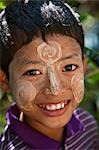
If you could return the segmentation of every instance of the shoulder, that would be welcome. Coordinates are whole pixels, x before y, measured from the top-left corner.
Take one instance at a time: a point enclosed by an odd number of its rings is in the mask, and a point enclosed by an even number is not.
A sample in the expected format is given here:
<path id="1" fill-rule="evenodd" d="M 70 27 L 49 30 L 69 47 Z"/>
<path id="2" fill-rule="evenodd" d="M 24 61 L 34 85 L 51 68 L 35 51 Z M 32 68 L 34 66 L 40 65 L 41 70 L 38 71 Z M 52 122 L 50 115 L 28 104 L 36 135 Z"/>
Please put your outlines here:
<path id="1" fill-rule="evenodd" d="M 20 149 L 18 148 L 22 149 L 20 148 L 30 150 L 32 149 L 26 145 L 21 138 L 14 133 L 11 129 L 10 127 L 6 126 L 4 130 L 3 134 L 1 134 L 0 141 L 0 150 L 4 150 L 7 149 L 5 150 L 16 149 Z"/>
<path id="2" fill-rule="evenodd" d="M 77 108 L 76 110 L 76 114 L 84 126 L 84 128 L 88 130 L 88 129 L 92 130 L 90 129 L 97 130 L 98 130 L 98 128 L 95 118 L 87 111 L 81 108 Z"/>
<path id="3" fill-rule="evenodd" d="M 98 143 L 99 137 L 99 132 L 98 134 L 99 131 L 97 123 L 95 119 L 90 113 L 85 110 L 81 108 L 78 108 L 76 111 L 76 115 L 77 113 L 78 117 L 80 120 L 84 127 L 84 131 L 82 135 L 82 137 L 86 139 L 87 142 L 87 140 L 93 142 L 93 145 L 96 149 L 99 148 L 99 143 L 98 145 L 99 141 Z"/>
<path id="4" fill-rule="evenodd" d="M 76 148 L 79 149 L 92 149 L 92 148 L 96 150 L 98 150 L 99 148 L 99 143 L 98 145 L 99 141 L 98 132 L 98 127 L 96 121 L 92 115 L 88 112 L 85 110 L 81 108 L 77 108 L 74 112 L 74 113 L 76 117 L 80 122 L 80 125 L 84 126 L 83 127 L 83 131 L 82 129 L 77 132 L 72 138 L 71 136 L 71 141 L 74 141 L 74 143 L 72 142 L 71 146 L 75 147 L 76 150 Z"/>

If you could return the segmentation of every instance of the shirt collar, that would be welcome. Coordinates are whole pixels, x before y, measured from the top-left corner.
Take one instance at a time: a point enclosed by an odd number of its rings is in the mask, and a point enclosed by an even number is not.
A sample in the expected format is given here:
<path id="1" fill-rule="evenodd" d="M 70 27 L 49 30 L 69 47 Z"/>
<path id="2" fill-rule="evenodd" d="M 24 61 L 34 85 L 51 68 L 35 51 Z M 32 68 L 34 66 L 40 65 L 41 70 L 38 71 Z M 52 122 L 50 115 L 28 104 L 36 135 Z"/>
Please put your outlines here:
<path id="1" fill-rule="evenodd" d="M 85 128 L 79 117 L 78 113 L 76 112 L 79 110 L 75 110 L 70 121 L 69 122 L 66 126 L 67 133 L 67 137 L 73 136 L 74 135 L 78 132 L 81 131 L 81 132 L 85 131 Z"/>
<path id="2" fill-rule="evenodd" d="M 48 148 L 49 145 L 49 149 L 55 148 L 56 149 L 60 147 L 61 143 L 61 142 L 56 141 L 42 134 L 36 130 L 27 125 L 26 123 L 22 122 L 19 120 L 20 112 L 16 104 L 14 103 L 9 109 L 6 115 L 7 121 L 7 123 L 17 135 L 23 139 L 23 141 L 32 147 L 35 148 L 39 149 L 39 148 L 43 149 L 41 148 Z M 65 133 L 63 134 L 67 136 L 64 138 L 67 138 L 74 135 L 76 133 L 80 130 L 81 131 L 83 131 L 84 126 L 83 125 L 76 113 L 76 111 L 75 111 L 72 116 L 71 120 L 69 122 L 65 127 L 65 129 L 66 135 Z M 38 143 L 38 139 L 41 139 L 43 140 L 39 140 L 39 141 Z M 49 144 L 50 143 L 52 144 Z"/>

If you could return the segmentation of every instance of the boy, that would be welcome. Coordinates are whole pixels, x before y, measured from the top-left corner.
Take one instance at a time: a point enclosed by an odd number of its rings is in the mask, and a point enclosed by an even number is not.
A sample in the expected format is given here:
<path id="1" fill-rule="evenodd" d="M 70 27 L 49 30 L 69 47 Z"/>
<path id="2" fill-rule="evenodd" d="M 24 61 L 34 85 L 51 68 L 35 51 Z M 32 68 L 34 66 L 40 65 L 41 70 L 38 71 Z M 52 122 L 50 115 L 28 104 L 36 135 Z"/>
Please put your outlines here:
<path id="1" fill-rule="evenodd" d="M 84 37 L 82 27 L 77 14 L 65 3 L 60 0 L 28 0 L 20 1 L 20 0 L 14 2 L 1 12 L 0 17 L 0 37 L 1 47 L 0 51 L 1 55 L 1 67 L 3 74 L 3 80 L 7 87 L 6 87 L 12 94 L 15 102 L 8 111 L 6 116 L 7 120 L 7 125 L 5 130 L 1 137 L 1 141 L 0 146 L 1 150 L 15 150 L 52 149 L 81 150 L 94 149 L 98 149 L 97 142 L 97 126 L 95 121 L 89 113 L 77 107 L 82 100 L 84 95 L 84 81 L 85 61 L 83 52 L 84 44 Z M 2 87 L 4 90 L 3 84 Z"/>

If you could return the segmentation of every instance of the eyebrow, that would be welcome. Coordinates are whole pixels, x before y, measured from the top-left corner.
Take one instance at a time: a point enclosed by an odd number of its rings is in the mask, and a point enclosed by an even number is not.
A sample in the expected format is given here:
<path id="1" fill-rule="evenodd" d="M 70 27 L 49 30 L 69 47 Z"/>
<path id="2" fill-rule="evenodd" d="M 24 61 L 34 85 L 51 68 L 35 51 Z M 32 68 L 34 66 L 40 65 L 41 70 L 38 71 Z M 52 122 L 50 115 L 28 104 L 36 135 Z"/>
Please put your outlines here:
<path id="1" fill-rule="evenodd" d="M 34 64 L 41 64 L 43 62 L 35 60 L 33 60 L 25 59 L 19 63 L 19 65 L 23 65 Z"/>
<path id="2" fill-rule="evenodd" d="M 24 59 L 23 61 L 19 63 L 19 65 L 23 65 L 32 64 L 43 64 L 43 61 L 34 60 Z M 77 54 L 73 54 L 59 59 L 60 61 L 65 60 L 68 59 L 66 60 L 78 57 L 79 59 L 79 55 Z"/>
<path id="3" fill-rule="evenodd" d="M 60 59 L 61 60 L 69 59 L 76 58 L 78 57 L 79 59 L 79 55 L 77 54 L 74 54 L 67 56 Z"/>
<path id="4" fill-rule="evenodd" d="M 26 64 L 31 64 L 29 63 L 33 64 L 37 64 L 41 63 L 41 61 L 33 60 L 26 60 Z"/>

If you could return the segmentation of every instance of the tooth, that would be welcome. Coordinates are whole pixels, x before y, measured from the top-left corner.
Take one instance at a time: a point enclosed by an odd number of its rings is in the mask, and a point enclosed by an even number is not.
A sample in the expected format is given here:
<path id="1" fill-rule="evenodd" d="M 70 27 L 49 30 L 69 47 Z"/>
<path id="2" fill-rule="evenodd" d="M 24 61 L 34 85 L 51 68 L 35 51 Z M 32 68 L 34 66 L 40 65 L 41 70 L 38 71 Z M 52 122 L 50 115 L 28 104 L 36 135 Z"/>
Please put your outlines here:
<path id="1" fill-rule="evenodd" d="M 47 106 L 43 105 L 43 109 L 44 108 Z"/>
<path id="2" fill-rule="evenodd" d="M 61 105 L 61 108 L 64 108 L 65 104 L 63 102 Z"/>
<path id="3" fill-rule="evenodd" d="M 43 104 L 39 104 L 39 107 L 45 109 L 46 107 L 46 110 L 52 111 L 57 110 L 63 108 L 64 108 L 65 104 L 69 103 L 67 102 L 69 101 L 64 101 L 66 102 L 63 102 L 56 104 L 47 105 Z"/>
<path id="4" fill-rule="evenodd" d="M 40 103 L 39 105 L 40 109 L 42 106 Z"/>
<path id="5" fill-rule="evenodd" d="M 46 106 L 42 104 L 41 106 L 44 110 L 45 107 Z"/>
<path id="6" fill-rule="evenodd" d="M 56 110 L 56 108 L 57 110 L 56 105 L 52 104 L 54 105 L 51 105 L 51 110 Z"/>
<path id="7" fill-rule="evenodd" d="M 57 109 L 61 109 L 61 104 L 58 104 L 56 105 Z"/>
<path id="8" fill-rule="evenodd" d="M 48 105 L 46 105 L 46 109 L 49 110 L 51 110 L 51 107 Z"/>
<path id="9" fill-rule="evenodd" d="M 68 101 L 65 101 L 65 103 L 66 105 Z"/>

